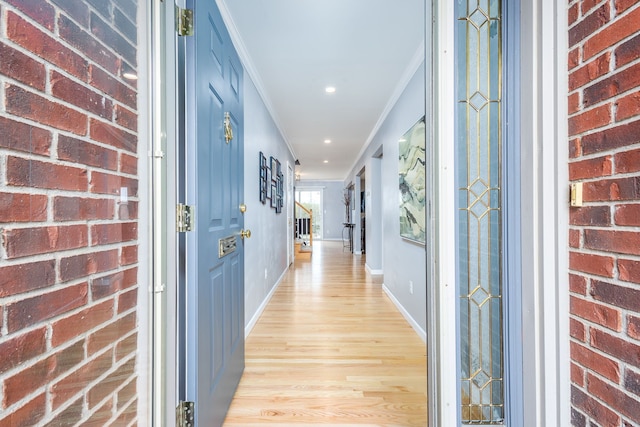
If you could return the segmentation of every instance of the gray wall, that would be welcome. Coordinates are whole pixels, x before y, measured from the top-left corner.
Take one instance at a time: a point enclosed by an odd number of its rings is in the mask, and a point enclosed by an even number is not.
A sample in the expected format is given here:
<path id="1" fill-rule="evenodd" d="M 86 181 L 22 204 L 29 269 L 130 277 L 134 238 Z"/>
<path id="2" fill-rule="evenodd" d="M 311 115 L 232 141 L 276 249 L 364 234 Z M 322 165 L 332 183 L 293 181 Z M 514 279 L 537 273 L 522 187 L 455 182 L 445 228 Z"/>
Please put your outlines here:
<path id="1" fill-rule="evenodd" d="M 345 217 L 346 213 L 344 203 L 343 205 L 344 183 L 341 181 L 300 180 L 296 182 L 296 189 L 313 189 L 317 188 L 323 190 L 323 202 L 324 206 L 323 219 L 323 239 L 328 240 L 338 240 L 342 239 L 343 224 L 346 220 Z"/>
<path id="2" fill-rule="evenodd" d="M 287 256 L 287 225 L 286 200 L 281 214 L 276 214 L 274 209 L 269 206 L 269 199 L 264 206 L 259 199 L 259 152 L 262 151 L 266 158 L 273 156 L 280 161 L 285 181 L 284 186 L 286 199 L 287 178 L 287 161 L 293 167 L 294 159 L 251 79 L 246 75 L 244 86 L 245 159 L 244 166 L 245 203 L 247 207 L 245 215 L 245 228 L 251 230 L 252 234 L 250 239 L 245 240 L 245 325 L 250 325 L 267 297 L 288 267 Z"/>
<path id="3" fill-rule="evenodd" d="M 399 212 L 398 139 L 425 114 L 424 62 L 412 77 L 407 86 L 362 155 L 357 161 L 347 178 L 344 186 L 356 181 L 356 174 L 365 168 L 365 189 L 367 220 L 366 224 L 367 234 L 366 239 L 367 265 L 370 270 L 376 272 L 380 269 L 384 274 L 384 284 L 400 306 L 422 331 L 426 331 L 426 264 L 425 247 L 401 238 L 399 232 Z M 381 150 L 383 155 L 381 159 L 374 158 Z M 410 282 L 413 282 L 413 294 L 410 293 Z M 376 221 L 381 221 L 381 226 L 376 226 Z"/>

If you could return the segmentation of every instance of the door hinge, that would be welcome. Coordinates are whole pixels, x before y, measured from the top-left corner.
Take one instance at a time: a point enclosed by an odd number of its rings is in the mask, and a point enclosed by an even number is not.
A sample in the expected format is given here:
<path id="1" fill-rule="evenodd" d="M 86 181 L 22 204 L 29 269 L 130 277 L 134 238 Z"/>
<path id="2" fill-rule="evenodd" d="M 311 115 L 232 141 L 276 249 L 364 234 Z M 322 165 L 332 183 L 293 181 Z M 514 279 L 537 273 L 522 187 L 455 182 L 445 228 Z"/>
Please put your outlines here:
<path id="1" fill-rule="evenodd" d="M 180 8 L 179 6 L 176 6 L 176 30 L 179 36 L 192 36 L 194 32 L 194 23 L 193 10 Z"/>
<path id="2" fill-rule="evenodd" d="M 194 226 L 194 211 L 192 206 L 186 205 L 181 203 L 177 205 L 176 214 L 176 222 L 177 232 L 188 232 L 193 230 Z"/>
<path id="3" fill-rule="evenodd" d="M 195 424 L 194 419 L 195 421 L 195 403 L 188 401 L 180 401 L 180 402 L 176 410 L 176 427 L 193 427 Z"/>

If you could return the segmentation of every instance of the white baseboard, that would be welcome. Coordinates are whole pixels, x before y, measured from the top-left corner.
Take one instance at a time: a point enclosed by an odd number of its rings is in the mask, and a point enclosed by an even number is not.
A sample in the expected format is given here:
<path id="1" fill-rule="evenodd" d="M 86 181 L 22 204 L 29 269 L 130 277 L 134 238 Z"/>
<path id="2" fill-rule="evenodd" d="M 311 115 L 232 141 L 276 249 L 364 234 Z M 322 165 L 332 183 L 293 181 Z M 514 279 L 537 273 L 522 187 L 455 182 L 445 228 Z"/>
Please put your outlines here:
<path id="1" fill-rule="evenodd" d="M 370 268 L 368 264 L 365 263 L 365 268 L 367 272 L 372 275 L 383 275 L 383 270 L 375 270 Z"/>
<path id="2" fill-rule="evenodd" d="M 287 267 L 282 274 L 278 279 L 275 284 L 262 303 L 256 311 L 254 315 L 245 327 L 245 339 L 248 337 L 252 330 L 255 326 L 272 297 L 276 290 L 279 286 L 284 276 L 288 272 L 289 267 Z"/>
<path id="3" fill-rule="evenodd" d="M 383 283 L 382 287 L 385 293 L 391 300 L 399 311 L 422 340 L 426 343 L 426 333 L 413 318 L 404 308 L 387 287 Z"/>

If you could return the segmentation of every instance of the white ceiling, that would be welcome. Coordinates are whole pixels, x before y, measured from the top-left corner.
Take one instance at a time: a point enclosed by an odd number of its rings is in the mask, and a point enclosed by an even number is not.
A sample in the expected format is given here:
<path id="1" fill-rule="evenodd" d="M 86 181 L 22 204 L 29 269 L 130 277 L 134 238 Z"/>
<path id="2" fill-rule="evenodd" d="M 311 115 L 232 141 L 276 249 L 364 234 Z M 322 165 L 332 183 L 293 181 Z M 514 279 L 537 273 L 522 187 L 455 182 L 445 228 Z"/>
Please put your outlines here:
<path id="1" fill-rule="evenodd" d="M 219 0 L 222 12 L 250 77 L 254 80 L 284 137 L 301 164 L 296 168 L 302 179 L 344 180 L 360 154 L 405 85 L 424 57 L 424 0 Z M 324 88 L 329 85 L 336 86 L 336 93 L 326 94 Z M 330 144 L 323 143 L 326 138 L 332 140 Z"/>

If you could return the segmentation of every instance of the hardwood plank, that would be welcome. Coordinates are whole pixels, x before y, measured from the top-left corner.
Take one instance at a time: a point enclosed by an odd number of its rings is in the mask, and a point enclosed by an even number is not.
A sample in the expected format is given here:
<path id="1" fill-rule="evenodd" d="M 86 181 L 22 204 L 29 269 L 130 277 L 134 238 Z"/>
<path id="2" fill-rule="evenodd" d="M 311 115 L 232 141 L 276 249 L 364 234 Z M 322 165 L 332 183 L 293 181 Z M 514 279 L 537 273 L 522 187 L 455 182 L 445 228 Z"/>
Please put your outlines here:
<path id="1" fill-rule="evenodd" d="M 295 260 L 246 342 L 246 368 L 225 422 L 224 427 L 248 427 L 262 425 L 295 427 L 317 424 L 332 426 L 353 427 L 381 426 L 422 427 L 427 425 L 426 371 L 426 347 L 383 292 L 380 278 L 367 275 L 364 266 L 364 258 L 343 252 L 341 242 L 314 242 L 313 257 Z"/>

